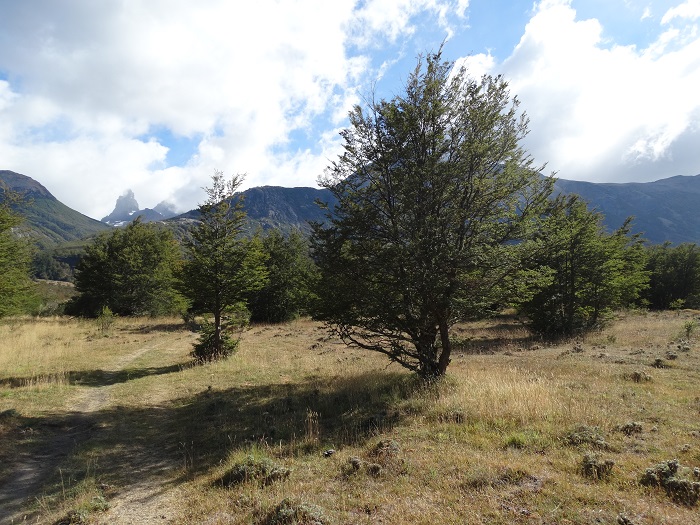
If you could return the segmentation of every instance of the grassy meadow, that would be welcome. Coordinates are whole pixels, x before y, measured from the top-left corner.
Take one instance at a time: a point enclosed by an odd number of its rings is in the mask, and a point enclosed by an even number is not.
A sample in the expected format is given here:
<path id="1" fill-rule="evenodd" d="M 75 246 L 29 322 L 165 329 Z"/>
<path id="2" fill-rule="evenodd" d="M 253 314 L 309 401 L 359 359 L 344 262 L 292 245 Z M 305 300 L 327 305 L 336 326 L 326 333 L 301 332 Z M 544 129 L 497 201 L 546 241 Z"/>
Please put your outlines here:
<path id="1" fill-rule="evenodd" d="M 118 319 L 107 328 L 94 321 L 63 318 L 11 319 L 0 322 L 0 487 L 12 480 L 19 466 L 35 477 L 26 490 L 20 512 L 8 516 L 8 523 L 182 523 L 186 524 L 529 523 L 677 524 L 700 523 L 693 485 L 700 478 L 700 429 L 700 356 L 698 312 L 624 313 L 603 331 L 554 345 L 536 340 L 511 316 L 454 327 L 456 347 L 446 380 L 428 386 L 382 356 L 348 348 L 329 336 L 321 325 L 305 319 L 281 325 L 254 325 L 244 334 L 238 353 L 226 361 L 192 367 L 188 354 L 196 337 L 177 319 Z M 676 489 L 639 483 L 647 469 L 676 458 L 687 483 Z"/>

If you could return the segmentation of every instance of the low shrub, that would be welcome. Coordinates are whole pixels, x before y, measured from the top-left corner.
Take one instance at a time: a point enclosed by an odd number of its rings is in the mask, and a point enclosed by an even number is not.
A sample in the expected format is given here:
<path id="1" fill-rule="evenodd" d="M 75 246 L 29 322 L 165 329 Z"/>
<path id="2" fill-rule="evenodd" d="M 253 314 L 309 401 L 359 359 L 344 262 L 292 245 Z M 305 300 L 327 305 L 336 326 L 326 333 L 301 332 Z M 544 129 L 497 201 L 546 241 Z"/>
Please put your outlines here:
<path id="1" fill-rule="evenodd" d="M 268 458 L 259 458 L 249 455 L 241 462 L 236 464 L 214 483 L 218 485 L 228 487 L 251 481 L 256 481 L 262 486 L 266 486 L 278 481 L 286 480 L 290 474 L 290 470 L 284 467 L 277 465 Z"/>
<path id="2" fill-rule="evenodd" d="M 688 479 L 690 475 L 690 469 L 682 468 L 678 460 L 674 459 L 657 464 L 653 467 L 647 468 L 640 479 L 640 484 L 644 486 L 663 488 L 667 494 L 674 502 L 688 506 L 696 506 L 700 498 L 700 482 L 695 481 Z"/>

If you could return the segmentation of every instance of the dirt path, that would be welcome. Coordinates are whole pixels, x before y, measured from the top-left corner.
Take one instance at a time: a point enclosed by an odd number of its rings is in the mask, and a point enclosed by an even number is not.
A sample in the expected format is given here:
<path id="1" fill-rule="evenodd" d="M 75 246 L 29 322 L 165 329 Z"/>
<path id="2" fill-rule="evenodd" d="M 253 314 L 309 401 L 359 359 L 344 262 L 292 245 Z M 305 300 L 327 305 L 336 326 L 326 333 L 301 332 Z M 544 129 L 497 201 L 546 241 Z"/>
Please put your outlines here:
<path id="1" fill-rule="evenodd" d="M 47 478 L 56 471 L 64 460 L 99 431 L 95 424 L 94 414 L 108 407 L 111 400 L 111 395 L 116 383 L 112 379 L 125 368 L 148 352 L 155 350 L 169 342 L 164 341 L 156 344 L 148 344 L 114 361 L 105 374 L 105 385 L 86 388 L 72 400 L 67 409 L 66 417 L 58 423 L 45 425 L 48 436 L 39 450 L 34 449 L 17 458 L 11 474 L 0 488 L 0 524 L 39 523 L 36 513 L 30 513 L 23 511 L 41 496 L 41 489 Z M 148 459 L 149 477 L 147 482 L 139 481 L 145 478 L 135 471 L 133 478 L 137 481 L 110 501 L 110 510 L 100 517 L 100 523 L 129 524 L 169 523 L 167 514 L 168 502 L 176 497 L 174 493 L 165 491 L 161 488 L 166 481 L 172 465 L 164 463 L 154 470 L 163 483 L 153 482 L 153 458 Z"/>

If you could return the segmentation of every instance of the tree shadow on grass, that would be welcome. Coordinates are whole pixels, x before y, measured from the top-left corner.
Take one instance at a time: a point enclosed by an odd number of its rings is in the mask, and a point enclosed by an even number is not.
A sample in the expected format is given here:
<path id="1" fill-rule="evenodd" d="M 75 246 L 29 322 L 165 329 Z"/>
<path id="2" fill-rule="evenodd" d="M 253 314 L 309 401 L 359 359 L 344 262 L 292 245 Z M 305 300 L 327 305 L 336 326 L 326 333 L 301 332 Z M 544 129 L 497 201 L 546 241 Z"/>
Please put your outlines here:
<path id="1" fill-rule="evenodd" d="M 10 469 L 0 471 L 0 499 L 8 505 L 17 505 L 17 498 L 25 499 L 43 493 L 46 501 L 60 498 L 70 484 L 94 475 L 103 484 L 122 490 L 133 484 L 175 484 L 210 471 L 231 453 L 256 446 L 269 446 L 271 453 L 283 455 L 319 454 L 326 448 L 360 444 L 382 431 L 387 431 L 402 420 L 401 402 L 415 395 L 419 387 L 415 377 L 406 373 L 373 372 L 352 376 L 331 378 L 310 376 L 301 382 L 258 385 L 241 385 L 222 390 L 209 389 L 156 406 L 136 407 L 113 407 L 90 413 L 58 413 L 35 418 L 26 418 L 14 413 L 7 417 L 4 433 L 31 436 L 16 445 L 14 453 L 21 458 L 42 458 L 38 464 L 25 463 L 23 467 L 37 470 L 29 481 L 24 494 L 2 489 L 17 481 L 17 473 Z"/>
<path id="2" fill-rule="evenodd" d="M 174 321 L 172 322 L 164 322 L 124 328 L 120 328 L 120 332 L 132 334 L 148 334 L 162 332 L 177 332 L 181 331 L 185 332 L 188 331 L 183 321 Z"/>
<path id="3" fill-rule="evenodd" d="M 509 318 L 504 316 L 504 321 L 499 323 L 481 327 L 475 330 L 458 327 L 454 330 L 457 332 L 453 342 L 453 352 L 469 355 L 492 354 L 516 348 L 527 349 L 541 342 L 540 338 L 526 331 L 520 335 L 513 335 L 514 330 L 517 332 L 526 327 L 518 320 Z M 478 337 L 473 336 L 474 332 L 480 333 Z"/>
<path id="4" fill-rule="evenodd" d="M 102 387 L 150 376 L 161 375 L 179 372 L 194 365 L 193 362 L 182 363 L 159 367 L 129 368 L 117 371 L 101 370 L 71 371 L 63 373 L 45 374 L 23 377 L 12 377 L 0 379 L 0 387 L 9 388 L 18 388 L 41 384 L 46 384 L 67 382 L 67 384 L 94 387 Z"/>

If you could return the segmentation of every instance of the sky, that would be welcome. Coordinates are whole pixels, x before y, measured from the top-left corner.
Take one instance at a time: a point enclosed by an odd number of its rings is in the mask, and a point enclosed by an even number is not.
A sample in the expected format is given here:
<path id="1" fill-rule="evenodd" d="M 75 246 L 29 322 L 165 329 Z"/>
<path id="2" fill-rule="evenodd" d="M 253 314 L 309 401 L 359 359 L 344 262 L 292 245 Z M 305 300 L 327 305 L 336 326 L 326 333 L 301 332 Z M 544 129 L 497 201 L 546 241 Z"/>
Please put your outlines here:
<path id="1" fill-rule="evenodd" d="M 153 207 L 165 199 L 182 211 L 197 207 L 216 169 L 227 175 L 245 174 L 243 189 L 260 185 L 313 186 L 342 149 L 339 132 L 348 125 L 347 114 L 355 104 L 364 104 L 372 90 L 380 99 L 398 95 L 419 54 L 437 50 L 444 41 L 443 57 L 467 68 L 472 76 L 503 75 L 530 120 L 530 132 L 522 144 L 538 163 L 561 178 L 597 182 L 645 182 L 677 175 L 700 175 L 700 0 L 258 0 L 246 3 L 223 0 L 0 0 L 0 168 L 31 176 L 70 207 L 98 220 L 112 211 L 117 197 L 132 189 L 141 207 Z"/>

